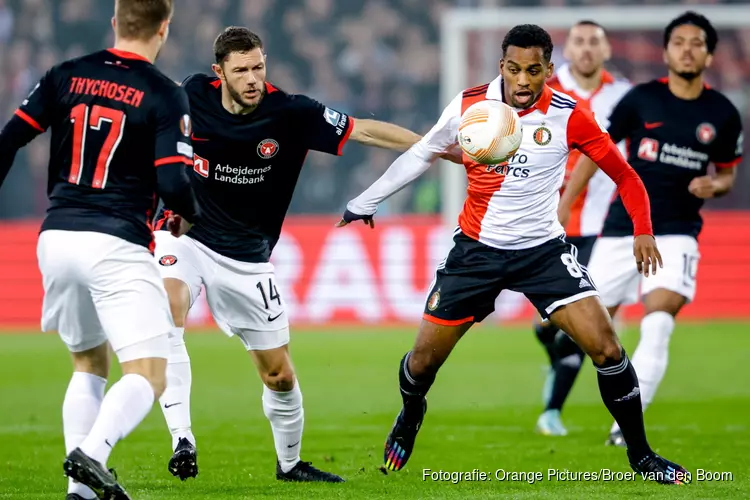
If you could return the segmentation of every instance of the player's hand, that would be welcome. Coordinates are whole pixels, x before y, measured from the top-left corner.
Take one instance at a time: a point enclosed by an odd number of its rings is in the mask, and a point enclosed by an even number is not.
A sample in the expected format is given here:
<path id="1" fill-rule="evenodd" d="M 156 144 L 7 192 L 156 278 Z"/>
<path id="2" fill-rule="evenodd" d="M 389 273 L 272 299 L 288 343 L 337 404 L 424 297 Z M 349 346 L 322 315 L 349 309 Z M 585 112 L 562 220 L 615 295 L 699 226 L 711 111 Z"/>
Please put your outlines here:
<path id="1" fill-rule="evenodd" d="M 167 221 L 167 227 L 171 234 L 175 237 L 179 237 L 185 234 L 189 231 L 192 226 L 192 224 L 177 214 L 171 214 Z"/>
<path id="2" fill-rule="evenodd" d="M 374 224 L 373 215 L 362 215 L 356 214 L 352 212 L 347 209 L 344 213 L 341 220 L 337 223 L 335 227 L 342 227 L 350 223 L 358 220 L 362 220 L 365 224 L 370 226 L 370 228 L 374 228 Z"/>
<path id="3" fill-rule="evenodd" d="M 712 198 L 715 194 L 714 179 L 710 176 L 703 176 L 699 177 L 693 178 L 688 187 L 689 192 L 695 196 L 702 199 Z"/>
<path id="4" fill-rule="evenodd" d="M 439 156 L 444 160 L 446 160 L 456 164 L 463 165 L 463 151 L 460 146 L 456 145 L 447 152 Z"/>
<path id="5" fill-rule="evenodd" d="M 663 268 L 663 264 L 662 257 L 657 247 L 656 242 L 654 237 L 650 235 L 639 235 L 634 238 L 634 254 L 637 266 L 638 272 L 643 274 L 645 277 L 649 277 L 649 268 L 652 274 L 656 274 L 658 262 L 658 267 Z"/>

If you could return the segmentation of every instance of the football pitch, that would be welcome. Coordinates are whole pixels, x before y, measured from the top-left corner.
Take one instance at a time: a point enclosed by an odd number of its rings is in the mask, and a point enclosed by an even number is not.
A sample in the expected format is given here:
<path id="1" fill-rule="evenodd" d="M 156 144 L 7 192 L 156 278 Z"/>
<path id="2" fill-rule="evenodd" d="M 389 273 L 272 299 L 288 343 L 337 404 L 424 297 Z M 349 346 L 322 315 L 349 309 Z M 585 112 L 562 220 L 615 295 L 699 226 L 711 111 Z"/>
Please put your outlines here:
<path id="1" fill-rule="evenodd" d="M 239 341 L 215 332 L 187 333 L 193 365 L 193 426 L 198 442 L 200 474 L 183 484 L 167 472 L 171 441 L 160 411 L 156 407 L 142 426 L 117 446 L 108 464 L 116 469 L 123 485 L 135 499 L 176 499 L 381 498 L 400 499 L 423 498 L 608 498 L 750 498 L 750 325 L 724 323 L 678 324 L 671 346 L 669 368 L 655 402 L 645 415 L 652 447 L 693 472 L 693 483 L 686 486 L 662 486 L 631 478 L 589 479 L 585 473 L 630 472 L 623 449 L 603 446 L 611 421 L 599 398 L 595 372 L 588 360 L 562 416 L 570 434 L 560 439 L 536 435 L 533 428 L 541 406 L 544 354 L 528 328 L 480 327 L 466 335 L 443 369 L 429 395 L 429 409 L 409 465 L 400 472 L 381 473 L 384 440 L 401 405 L 397 385 L 398 360 L 412 345 L 415 329 L 336 328 L 293 332 L 292 351 L 304 397 L 306 421 L 301 457 L 348 480 L 343 484 L 293 484 L 276 482 L 272 436 L 261 407 L 261 383 Z M 0 335 L 0 499 L 63 499 L 66 483 L 62 471 L 61 403 L 70 373 L 67 353 L 56 335 L 20 334 Z M 432 481 L 425 469 L 438 473 L 484 472 L 490 481 Z M 631 355 L 637 341 L 637 332 L 629 329 L 622 338 Z M 698 480 L 699 469 L 714 473 L 713 480 Z"/>

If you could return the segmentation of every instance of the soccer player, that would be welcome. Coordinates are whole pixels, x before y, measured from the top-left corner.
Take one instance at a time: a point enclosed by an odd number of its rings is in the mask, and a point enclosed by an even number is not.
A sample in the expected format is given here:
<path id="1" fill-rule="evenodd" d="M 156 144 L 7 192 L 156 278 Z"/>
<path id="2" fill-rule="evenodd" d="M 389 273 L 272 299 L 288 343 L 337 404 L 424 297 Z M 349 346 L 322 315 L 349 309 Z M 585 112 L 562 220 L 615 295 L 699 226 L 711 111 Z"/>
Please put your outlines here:
<path id="1" fill-rule="evenodd" d="M 549 34 L 537 25 L 520 25 L 509 30 L 502 44 L 503 56 L 498 77 L 490 83 L 465 90 L 450 103 L 430 133 L 392 164 L 379 180 L 348 204 L 339 226 L 361 219 L 370 224 L 379 203 L 428 169 L 438 156 L 455 146 L 460 117 L 471 104 L 487 99 L 502 100 L 517 110 L 525 133 L 520 148 L 509 162 L 495 166 L 474 163 L 467 157 L 463 158 L 468 178 L 468 195 L 454 235 L 454 247 L 438 267 L 414 347 L 400 361 L 399 378 L 403 406 L 386 439 L 384 457 L 386 468 L 399 471 L 408 461 L 427 409 L 426 395 L 439 370 L 462 335 L 493 311 L 496 297 L 504 288 L 524 293 L 542 316 L 569 334 L 580 345 L 596 366 L 600 391 L 604 403 L 623 429 L 628 445 L 627 455 L 632 468 L 664 483 L 676 483 L 687 479 L 685 469 L 653 453 L 645 434 L 636 374 L 616 335 L 586 270 L 577 263 L 574 247 L 566 242 L 556 211 L 569 150 L 577 149 L 595 161 L 615 182 L 635 225 L 634 255 L 643 273 L 655 272 L 661 259 L 651 232 L 648 197 L 642 183 L 588 109 L 544 84 L 554 69 L 550 60 L 553 47 Z"/>
<path id="2" fill-rule="evenodd" d="M 697 239 L 703 226 L 700 211 L 705 199 L 722 196 L 732 189 L 742 154 L 742 126 L 739 112 L 724 95 L 706 85 L 703 76 L 718 42 L 717 33 L 707 18 L 693 12 L 687 12 L 669 23 L 664 32 L 664 59 L 668 69 L 668 77 L 635 86 L 615 108 L 610 118 L 609 133 L 614 140 L 627 139 L 633 167 L 644 183 L 652 201 L 653 226 L 659 246 L 664 253 L 664 270 L 655 276 L 641 280 L 629 260 L 632 227 L 621 198 L 613 201 L 591 259 L 591 273 L 600 290 L 603 302 L 613 316 L 620 305 L 637 301 L 639 293 L 645 309 L 639 342 L 632 361 L 637 370 L 644 411 L 652 400 L 666 370 L 669 343 L 677 314 L 695 296 L 697 267 L 700 256 Z M 585 161 L 575 169 L 564 197 L 573 197 L 596 171 L 596 163 Z M 607 443 L 624 446 L 623 432 L 615 422 Z M 716 167 L 715 175 L 708 175 L 709 162 Z"/>
<path id="3" fill-rule="evenodd" d="M 577 23 L 570 29 L 564 49 L 564 55 L 569 62 L 556 69 L 555 75 L 546 83 L 552 88 L 570 96 L 581 106 L 590 110 L 604 126 L 614 106 L 631 87 L 627 81 L 616 78 L 603 67 L 610 58 L 611 50 L 604 28 L 594 21 L 584 20 Z M 545 407 L 536 424 L 537 431 L 545 435 L 566 435 L 567 431 L 561 420 L 561 411 L 582 366 L 584 355 L 582 349 L 568 336 L 549 321 L 535 323 L 534 328 L 537 337 L 547 351 L 551 366 L 543 391 Z M 577 261 L 584 267 L 588 265 L 593 246 L 600 231 L 616 186 L 607 175 L 600 171 L 588 183 L 586 187 L 568 206 L 561 204 L 557 213 L 566 215 L 567 223 L 563 220 L 567 241 L 577 248 Z M 571 172 L 582 155 L 578 150 L 572 150 L 569 155 L 566 168 L 566 174 Z"/>
<path id="4" fill-rule="evenodd" d="M 69 477 L 67 500 L 99 498 L 130 499 L 106 465 L 113 447 L 144 419 L 165 387 L 171 320 L 168 298 L 153 257 L 154 239 L 151 223 L 157 196 L 167 201 L 182 217 L 174 216 L 168 225 L 177 236 L 198 220 L 198 206 L 189 181 L 186 165 L 192 165 L 189 105 L 184 91 L 152 65 L 168 36 L 173 9 L 172 0 L 116 0 L 114 20 L 115 46 L 50 68 L 0 133 L 0 182 L 6 177 L 17 151 L 48 128 L 52 129 L 48 189 L 50 205 L 41 229 L 37 250 L 44 290 L 42 331 L 57 331 L 71 353 L 74 371 L 63 402 L 63 430 L 67 455 L 63 468 Z M 109 344 L 120 361 L 123 376 L 105 393 L 109 367 Z"/>
<path id="5" fill-rule="evenodd" d="M 194 171 L 191 176 L 204 216 L 184 237 L 178 239 L 165 232 L 157 231 L 157 255 L 177 327 L 171 333 L 172 348 L 167 369 L 168 387 L 160 401 L 173 441 L 174 452 L 168 467 L 172 474 L 184 480 L 198 473 L 195 439 L 191 429 L 190 408 L 191 367 L 184 340 L 184 321 L 203 284 L 213 318 L 227 335 L 238 337 L 250 354 L 264 384 L 262 406 L 272 428 L 277 458 L 276 476 L 279 480 L 341 482 L 341 477 L 318 469 L 300 459 L 304 416 L 302 396 L 288 350 L 289 326 L 283 295 L 279 292 L 270 260 L 306 155 L 310 149 L 340 156 L 347 139 L 404 152 L 421 137 L 394 125 L 367 119 L 355 119 L 303 95 L 290 95 L 266 81 L 266 59 L 261 38 L 244 27 L 229 27 L 215 39 L 215 76 L 195 74 L 184 81 L 193 116 Z"/>

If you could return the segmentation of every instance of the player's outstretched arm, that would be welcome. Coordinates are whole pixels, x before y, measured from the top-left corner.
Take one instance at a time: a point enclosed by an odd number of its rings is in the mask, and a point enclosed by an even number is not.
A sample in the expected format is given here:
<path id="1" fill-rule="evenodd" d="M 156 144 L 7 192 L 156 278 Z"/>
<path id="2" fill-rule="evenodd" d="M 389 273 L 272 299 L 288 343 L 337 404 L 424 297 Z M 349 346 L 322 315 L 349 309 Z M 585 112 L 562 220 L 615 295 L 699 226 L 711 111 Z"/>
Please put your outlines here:
<path id="1" fill-rule="evenodd" d="M 405 152 L 423 137 L 409 130 L 394 124 L 370 119 L 355 119 L 351 133 L 350 139 L 355 141 L 364 145 L 383 148 L 401 152 Z"/>
<path id="2" fill-rule="evenodd" d="M 616 145 L 612 141 L 609 135 L 600 128 L 590 111 L 576 107 L 570 118 L 568 125 L 568 143 L 571 148 L 577 148 L 600 168 L 616 183 L 618 192 L 634 226 L 634 254 L 638 270 L 646 276 L 657 273 L 657 267 L 663 267 L 663 262 L 654 238 L 650 214 L 650 201 L 644 185 L 639 176 L 623 157 Z"/>
<path id="3" fill-rule="evenodd" d="M 567 223 L 571 212 L 572 206 L 578 196 L 585 188 L 598 169 L 598 165 L 585 155 L 581 155 L 578 161 L 572 171 L 561 197 L 558 208 L 558 215 L 560 222 L 564 227 Z"/>
<path id="4" fill-rule="evenodd" d="M 440 157 L 440 153 L 430 151 L 424 141 L 420 141 L 396 159 L 384 174 L 359 196 L 348 203 L 346 210 L 341 220 L 337 224 L 337 228 L 357 220 L 362 220 L 371 227 L 374 227 L 373 217 L 380 203 L 403 188 L 422 174 Z"/>
<path id="5" fill-rule="evenodd" d="M 461 94 L 458 94 L 444 110 L 439 120 L 425 136 L 394 161 L 385 173 L 363 193 L 348 203 L 346 210 L 341 220 L 337 224 L 338 228 L 356 220 L 362 220 L 367 224 L 374 228 L 373 216 L 377 210 L 379 203 L 399 191 L 430 168 L 438 158 L 452 156 L 455 149 L 461 112 Z M 354 123 L 358 123 L 364 120 L 358 120 Z"/>
<path id="6" fill-rule="evenodd" d="M 15 114 L 0 133 L 0 185 L 1 187 L 13 164 L 17 152 L 41 133 L 41 130 L 30 124 L 29 122 Z"/>

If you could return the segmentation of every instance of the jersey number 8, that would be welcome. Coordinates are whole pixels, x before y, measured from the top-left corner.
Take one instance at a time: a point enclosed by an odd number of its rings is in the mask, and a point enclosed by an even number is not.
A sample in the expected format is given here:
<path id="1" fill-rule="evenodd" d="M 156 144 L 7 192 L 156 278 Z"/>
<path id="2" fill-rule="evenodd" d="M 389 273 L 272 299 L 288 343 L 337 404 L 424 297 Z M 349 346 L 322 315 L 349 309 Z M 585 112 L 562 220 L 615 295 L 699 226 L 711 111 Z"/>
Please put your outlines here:
<path id="1" fill-rule="evenodd" d="M 73 125 L 73 148 L 70 171 L 68 181 L 73 184 L 80 185 L 85 159 L 85 151 L 88 130 L 100 131 L 105 122 L 109 123 L 109 129 L 96 159 L 92 180 L 91 187 L 101 190 L 105 187 L 109 171 L 109 167 L 116 150 L 119 145 L 123 135 L 126 119 L 125 112 L 97 105 L 90 107 L 86 104 L 78 104 L 71 111 L 70 120 Z"/>
<path id="2" fill-rule="evenodd" d="M 568 253 L 563 253 L 560 257 L 563 264 L 565 265 L 568 272 L 573 278 L 583 278 L 583 272 L 580 266 L 575 258 L 572 254 Z"/>

